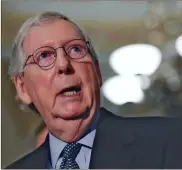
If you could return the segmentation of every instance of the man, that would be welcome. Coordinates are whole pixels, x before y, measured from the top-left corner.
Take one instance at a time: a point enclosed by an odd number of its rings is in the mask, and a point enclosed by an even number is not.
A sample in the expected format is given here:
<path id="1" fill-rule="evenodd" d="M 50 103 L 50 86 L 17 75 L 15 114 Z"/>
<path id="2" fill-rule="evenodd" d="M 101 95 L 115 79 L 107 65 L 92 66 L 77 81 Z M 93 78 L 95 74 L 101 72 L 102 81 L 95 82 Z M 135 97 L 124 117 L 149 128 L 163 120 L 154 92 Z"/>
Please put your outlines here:
<path id="1" fill-rule="evenodd" d="M 79 168 L 83 169 L 96 168 L 182 168 L 180 154 L 179 150 L 181 146 L 177 129 L 177 121 L 164 118 L 121 118 L 100 107 L 100 88 L 102 84 L 102 80 L 96 53 L 89 38 L 82 29 L 66 17 L 61 14 L 54 12 L 46 12 L 42 14 L 34 17 L 23 24 L 15 40 L 13 48 L 13 54 L 10 66 L 10 74 L 13 79 L 19 98 L 25 105 L 29 106 L 38 112 L 42 117 L 48 129 L 49 133 L 44 143 L 38 149 L 12 164 L 7 168 L 24 169 L 43 169 L 47 168 L 66 169 Z"/>

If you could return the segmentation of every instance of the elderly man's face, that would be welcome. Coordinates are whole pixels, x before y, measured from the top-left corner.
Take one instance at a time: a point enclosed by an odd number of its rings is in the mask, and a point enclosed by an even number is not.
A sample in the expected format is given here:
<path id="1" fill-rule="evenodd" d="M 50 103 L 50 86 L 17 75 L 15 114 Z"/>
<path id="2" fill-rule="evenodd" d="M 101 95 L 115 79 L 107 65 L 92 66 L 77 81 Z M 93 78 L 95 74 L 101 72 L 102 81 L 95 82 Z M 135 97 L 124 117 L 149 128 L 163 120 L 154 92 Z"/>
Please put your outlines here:
<path id="1" fill-rule="evenodd" d="M 82 58 L 78 60 L 73 60 L 67 56 L 62 48 L 58 48 L 57 51 L 57 58 L 54 65 L 48 69 L 42 69 L 36 64 L 31 64 L 33 60 L 32 56 L 27 62 L 24 73 L 22 77 L 17 76 L 13 78 L 20 98 L 25 104 L 34 104 L 43 118 L 48 128 L 56 137 L 68 142 L 76 140 L 82 135 L 89 126 L 100 106 L 100 86 L 102 82 L 98 62 L 94 60 L 89 52 Z M 62 46 L 69 41 L 75 39 L 83 39 L 83 36 L 74 24 L 64 20 L 58 20 L 53 22 L 42 24 L 39 26 L 31 28 L 23 43 L 23 50 L 28 55 L 33 53 L 37 49 L 43 46 L 49 46 L 55 48 Z"/>

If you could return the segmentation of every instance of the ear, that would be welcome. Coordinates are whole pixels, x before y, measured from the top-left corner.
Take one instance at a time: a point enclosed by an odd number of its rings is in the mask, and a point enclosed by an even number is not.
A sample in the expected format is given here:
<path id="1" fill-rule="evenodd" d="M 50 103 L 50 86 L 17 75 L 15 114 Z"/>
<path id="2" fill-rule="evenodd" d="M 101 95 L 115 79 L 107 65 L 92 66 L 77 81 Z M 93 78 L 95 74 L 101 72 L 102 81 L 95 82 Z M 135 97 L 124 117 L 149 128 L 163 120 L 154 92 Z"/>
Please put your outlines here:
<path id="1" fill-rule="evenodd" d="M 99 83 L 100 87 L 102 86 L 102 77 L 100 69 L 99 62 L 100 61 L 96 60 L 94 62 L 96 70 Z"/>
<path id="2" fill-rule="evenodd" d="M 26 87 L 24 83 L 24 80 L 22 76 L 14 76 L 13 79 L 14 85 L 15 83 L 16 90 L 20 99 L 23 103 L 28 105 L 32 103 L 32 101 L 27 91 Z"/>

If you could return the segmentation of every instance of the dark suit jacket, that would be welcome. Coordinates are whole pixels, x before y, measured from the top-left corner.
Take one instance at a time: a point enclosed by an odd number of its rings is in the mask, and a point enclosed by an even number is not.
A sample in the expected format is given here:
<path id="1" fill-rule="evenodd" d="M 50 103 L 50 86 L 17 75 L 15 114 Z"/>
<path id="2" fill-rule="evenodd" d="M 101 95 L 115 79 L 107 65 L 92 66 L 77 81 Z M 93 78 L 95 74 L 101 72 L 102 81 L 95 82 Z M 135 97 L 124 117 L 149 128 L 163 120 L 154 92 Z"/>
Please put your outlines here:
<path id="1" fill-rule="evenodd" d="M 96 136 L 94 141 L 89 168 L 94 169 L 106 169 L 139 168 L 149 168 L 156 169 L 165 168 L 182 168 L 182 137 L 180 128 L 178 121 L 174 119 L 168 118 L 152 117 L 144 118 L 122 118 L 114 115 L 105 109 L 101 108 L 100 112 L 101 114 L 97 128 Z M 47 164 L 49 156 L 49 144 L 47 139 L 44 144 L 37 149 L 31 153 L 24 157 L 7 167 L 11 169 L 43 169 L 47 168 Z"/>

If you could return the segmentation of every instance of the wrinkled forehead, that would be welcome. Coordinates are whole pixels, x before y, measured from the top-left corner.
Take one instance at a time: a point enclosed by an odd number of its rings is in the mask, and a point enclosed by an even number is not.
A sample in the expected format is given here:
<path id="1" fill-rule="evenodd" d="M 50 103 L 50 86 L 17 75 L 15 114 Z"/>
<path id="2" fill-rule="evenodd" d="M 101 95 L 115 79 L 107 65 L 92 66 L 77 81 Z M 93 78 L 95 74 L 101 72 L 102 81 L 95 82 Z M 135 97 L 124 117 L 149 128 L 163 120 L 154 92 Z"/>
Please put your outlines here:
<path id="1" fill-rule="evenodd" d="M 54 20 L 56 21 L 51 21 L 43 22 L 34 26 L 30 28 L 27 34 L 24 38 L 24 40 L 22 44 L 24 52 L 29 54 L 36 50 L 36 49 L 41 47 L 44 46 L 50 46 L 54 47 L 61 46 L 67 42 L 74 39 L 83 39 L 84 41 L 84 36 L 81 30 L 73 23 L 69 21 L 65 20 Z"/>

